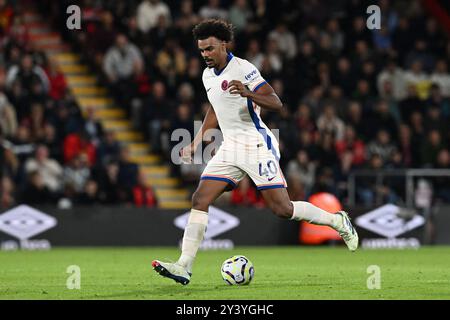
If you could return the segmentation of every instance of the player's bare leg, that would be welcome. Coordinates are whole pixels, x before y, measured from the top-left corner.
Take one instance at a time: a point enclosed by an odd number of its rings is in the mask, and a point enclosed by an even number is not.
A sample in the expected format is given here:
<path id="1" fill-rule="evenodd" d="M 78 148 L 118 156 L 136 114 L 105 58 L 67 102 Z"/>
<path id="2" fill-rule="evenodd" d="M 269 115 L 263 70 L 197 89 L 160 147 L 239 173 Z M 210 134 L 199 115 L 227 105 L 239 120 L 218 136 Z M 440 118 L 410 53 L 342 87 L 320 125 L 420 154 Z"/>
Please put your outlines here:
<path id="1" fill-rule="evenodd" d="M 326 225 L 338 231 L 348 247 L 350 251 L 355 251 L 358 246 L 358 236 L 354 228 L 351 223 L 347 213 L 344 211 L 340 211 L 335 214 L 332 214 L 315 206 L 308 202 L 302 201 L 291 201 L 285 188 L 279 188 L 275 189 L 270 189 L 260 190 L 269 208 L 279 217 L 298 221 L 303 220 L 313 224 L 322 225 Z"/>
<path id="2" fill-rule="evenodd" d="M 182 252 L 180 257 L 176 263 L 171 263 L 154 260 L 152 263 L 153 268 L 161 275 L 174 280 L 184 285 L 189 284 L 192 273 L 192 267 L 196 254 L 205 234 L 208 221 L 208 206 L 215 201 L 224 191 L 228 190 L 228 183 L 224 181 L 210 180 L 201 180 L 197 189 L 192 196 L 192 207 L 187 226 L 185 229 L 182 244 Z"/>

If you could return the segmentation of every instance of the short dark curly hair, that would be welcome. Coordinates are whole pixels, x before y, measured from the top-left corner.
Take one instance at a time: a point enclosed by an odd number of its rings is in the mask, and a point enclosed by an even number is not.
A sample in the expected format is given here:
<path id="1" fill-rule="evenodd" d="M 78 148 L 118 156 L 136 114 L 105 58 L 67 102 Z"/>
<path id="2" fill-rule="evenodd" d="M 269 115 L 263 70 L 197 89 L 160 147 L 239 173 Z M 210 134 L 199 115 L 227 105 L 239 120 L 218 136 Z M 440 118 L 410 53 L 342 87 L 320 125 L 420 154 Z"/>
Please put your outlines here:
<path id="1" fill-rule="evenodd" d="M 195 40 L 202 40 L 206 39 L 210 37 L 215 37 L 220 40 L 227 42 L 232 41 L 234 36 L 233 25 L 222 20 L 214 19 L 209 19 L 201 22 L 194 27 L 193 31 L 193 35 Z"/>

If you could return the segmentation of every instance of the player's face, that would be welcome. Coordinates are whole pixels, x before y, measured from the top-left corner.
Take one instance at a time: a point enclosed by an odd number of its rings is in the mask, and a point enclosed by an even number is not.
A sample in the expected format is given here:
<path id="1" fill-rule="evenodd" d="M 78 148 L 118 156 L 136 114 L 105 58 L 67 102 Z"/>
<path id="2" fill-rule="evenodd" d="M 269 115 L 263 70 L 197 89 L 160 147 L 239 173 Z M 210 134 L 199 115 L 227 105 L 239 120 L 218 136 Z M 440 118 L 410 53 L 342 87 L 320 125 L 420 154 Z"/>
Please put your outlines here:
<path id="1" fill-rule="evenodd" d="M 208 68 L 218 68 L 226 59 L 227 54 L 226 49 L 226 43 L 214 37 L 210 37 L 203 40 L 198 40 L 198 48 L 202 56 L 205 61 Z"/>

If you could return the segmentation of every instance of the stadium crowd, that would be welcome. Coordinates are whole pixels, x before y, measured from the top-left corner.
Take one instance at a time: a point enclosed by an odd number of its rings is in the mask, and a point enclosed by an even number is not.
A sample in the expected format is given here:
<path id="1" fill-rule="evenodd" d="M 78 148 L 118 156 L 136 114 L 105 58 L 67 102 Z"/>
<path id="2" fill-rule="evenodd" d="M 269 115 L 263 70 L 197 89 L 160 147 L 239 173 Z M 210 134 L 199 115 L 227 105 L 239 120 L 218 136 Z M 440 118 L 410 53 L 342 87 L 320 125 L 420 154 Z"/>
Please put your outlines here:
<path id="1" fill-rule="evenodd" d="M 184 128 L 194 133 L 194 120 L 202 120 L 209 106 L 201 79 L 204 66 L 192 37 L 192 27 L 204 18 L 225 18 L 235 26 L 235 40 L 229 47 L 235 55 L 247 59 L 255 65 L 281 98 L 285 106 L 281 113 L 261 112 L 261 117 L 270 128 L 279 130 L 281 158 L 280 164 L 287 178 L 291 200 L 301 200 L 318 191 L 331 192 L 343 200 L 347 197 L 347 177 L 353 169 L 450 168 L 450 75 L 448 71 L 450 60 L 450 42 L 437 21 L 422 8 L 420 1 L 378 1 L 382 18 L 381 29 L 369 30 L 366 25 L 368 1 L 350 0 L 333 1 L 255 0 L 160 1 L 156 0 L 90 0 L 78 1 L 82 11 L 82 30 L 71 31 L 66 28 L 66 9 L 70 1 L 46 1 L 40 3 L 48 18 L 99 75 L 121 106 L 150 141 L 153 151 L 163 154 L 169 162 L 171 148 L 170 133 L 177 128 Z M 119 146 L 112 133 L 104 133 L 94 116 L 83 119 L 62 75 L 43 54 L 31 48 L 20 28 L 20 15 L 8 14 L 6 0 L 0 0 L 0 15 L 9 16 L 9 25 L 2 28 L 0 103 L 2 138 L 13 145 L 2 149 L 2 201 L 33 201 L 64 196 L 82 203 L 111 202 L 115 201 L 133 203 L 132 187 L 142 185 L 136 167 L 127 160 L 127 150 Z M 357 200 L 370 206 L 380 195 L 383 201 L 398 202 L 405 198 L 402 184 L 392 179 L 376 190 L 373 178 L 358 179 Z M 245 180 L 239 187 L 226 195 L 228 201 L 237 205 L 265 205 L 249 180 Z M 187 185 L 196 185 L 203 166 L 174 166 L 174 172 L 182 176 Z M 435 193 L 441 200 L 450 201 L 449 183 L 435 181 Z"/>
<path id="2" fill-rule="evenodd" d="M 110 204 L 124 203 L 139 206 L 153 206 L 157 204 L 157 200 L 151 188 L 145 184 L 144 176 L 137 171 L 137 165 L 130 162 L 128 150 L 116 141 L 112 132 L 104 132 L 101 123 L 94 118 L 93 110 L 89 110 L 84 118 L 77 104 L 67 85 L 65 78 L 55 61 L 34 46 L 31 38 L 30 31 L 24 22 L 25 13 L 16 2 L 12 3 L 2 0 L 0 4 L 0 155 L 0 208 L 8 208 L 21 203 L 36 205 L 57 204 L 62 207 L 77 205 Z"/>

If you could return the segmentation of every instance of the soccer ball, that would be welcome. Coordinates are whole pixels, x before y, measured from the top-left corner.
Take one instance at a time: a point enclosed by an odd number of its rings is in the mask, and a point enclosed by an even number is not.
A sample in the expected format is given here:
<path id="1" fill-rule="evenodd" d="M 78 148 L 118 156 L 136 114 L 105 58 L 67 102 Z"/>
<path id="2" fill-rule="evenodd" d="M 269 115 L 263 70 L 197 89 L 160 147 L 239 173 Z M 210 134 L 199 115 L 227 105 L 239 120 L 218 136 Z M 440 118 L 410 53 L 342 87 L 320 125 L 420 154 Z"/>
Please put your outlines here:
<path id="1" fill-rule="evenodd" d="M 229 258 L 223 262 L 221 269 L 221 274 L 223 279 L 227 284 L 232 285 L 248 285 L 254 277 L 254 268 L 252 263 L 249 259 L 244 256 L 240 255 L 236 255 Z"/>

